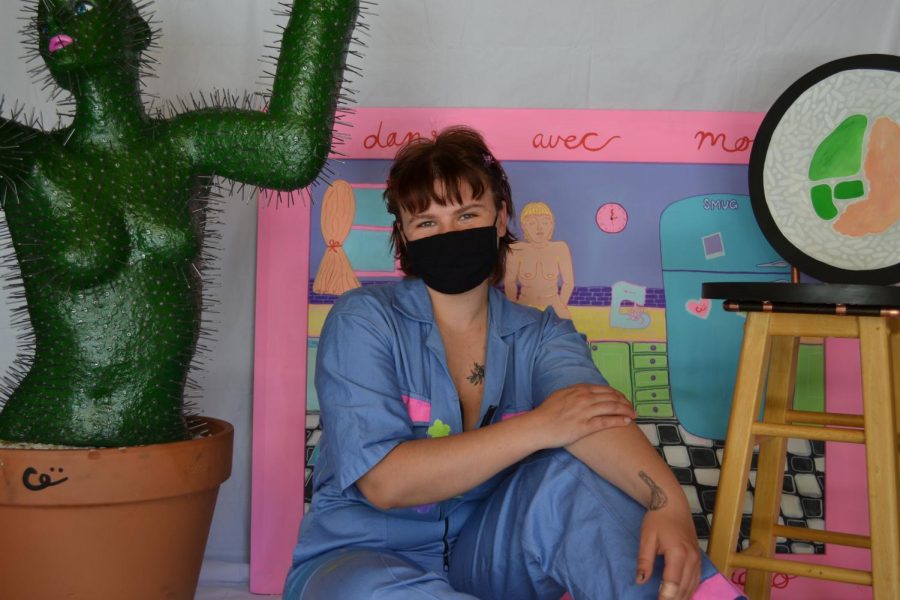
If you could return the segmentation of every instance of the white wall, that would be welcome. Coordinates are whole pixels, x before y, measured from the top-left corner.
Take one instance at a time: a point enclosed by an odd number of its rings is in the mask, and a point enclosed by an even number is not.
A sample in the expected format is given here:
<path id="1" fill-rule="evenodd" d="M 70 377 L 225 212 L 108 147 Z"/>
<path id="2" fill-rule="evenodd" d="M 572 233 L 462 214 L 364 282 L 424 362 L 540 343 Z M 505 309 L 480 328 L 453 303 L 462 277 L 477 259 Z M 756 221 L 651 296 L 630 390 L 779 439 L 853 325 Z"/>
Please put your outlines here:
<path id="1" fill-rule="evenodd" d="M 353 83 L 361 106 L 428 106 L 657 109 L 764 111 L 790 83 L 819 64 L 847 55 L 874 52 L 900 54 L 900 0 L 755 0 L 743 2 L 712 0 L 381 0 L 366 21 L 371 29 L 363 35 L 365 58 L 351 61 L 362 69 L 365 77 Z M 249 491 L 256 207 L 235 197 L 225 204 L 221 261 L 222 275 L 217 288 L 220 327 L 204 372 L 196 376 L 205 388 L 199 411 L 231 421 L 236 427 L 234 474 L 221 491 L 207 557 L 240 563 L 248 561 Z M 156 0 L 155 9 L 163 31 L 158 79 L 148 81 L 149 89 L 167 100 L 199 89 L 258 90 L 263 65 L 258 62 L 279 19 L 272 14 L 276 0 Z M 0 0 L 0 94 L 34 107 L 53 123 L 56 112 L 26 73 L 18 31 L 21 1 Z M 16 343 L 4 304 L 0 301 L 0 369 L 11 363 Z"/>

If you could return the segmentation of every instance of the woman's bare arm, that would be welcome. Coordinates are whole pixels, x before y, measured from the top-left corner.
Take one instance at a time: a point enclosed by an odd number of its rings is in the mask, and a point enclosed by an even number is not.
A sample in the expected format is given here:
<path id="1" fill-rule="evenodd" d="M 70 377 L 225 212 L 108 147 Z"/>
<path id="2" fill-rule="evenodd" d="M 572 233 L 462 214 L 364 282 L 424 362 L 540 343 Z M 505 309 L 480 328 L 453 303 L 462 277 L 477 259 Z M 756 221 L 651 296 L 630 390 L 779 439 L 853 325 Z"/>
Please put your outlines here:
<path id="1" fill-rule="evenodd" d="M 441 501 L 461 494 L 479 485 L 497 473 L 540 449 L 565 446 L 580 438 L 611 427 L 620 427 L 630 422 L 635 416 L 629 403 L 618 392 L 605 386 L 578 385 L 560 390 L 549 397 L 537 408 L 529 413 L 486 427 L 442 438 L 414 440 L 401 443 L 357 481 L 357 487 L 374 506 L 384 509 L 412 506 Z"/>
<path id="2" fill-rule="evenodd" d="M 566 447 L 570 452 L 608 481 L 648 508 L 640 533 L 640 543 L 634 579 L 639 583 L 644 583 L 653 571 L 656 557 L 664 554 L 663 586 L 658 597 L 667 600 L 681 600 L 689 598 L 699 583 L 701 557 L 689 505 L 680 485 L 667 465 L 636 425 L 609 430 L 584 437 Z"/>

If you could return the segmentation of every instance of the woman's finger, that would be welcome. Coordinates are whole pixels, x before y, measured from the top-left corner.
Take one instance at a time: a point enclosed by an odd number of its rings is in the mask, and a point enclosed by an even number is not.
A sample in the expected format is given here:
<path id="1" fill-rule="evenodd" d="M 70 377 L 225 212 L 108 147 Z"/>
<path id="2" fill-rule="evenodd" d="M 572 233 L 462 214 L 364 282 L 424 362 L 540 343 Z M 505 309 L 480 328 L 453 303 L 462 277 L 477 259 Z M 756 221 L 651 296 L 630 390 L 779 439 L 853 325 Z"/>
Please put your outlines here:
<path id="1" fill-rule="evenodd" d="M 700 562 L 698 553 L 696 551 L 689 552 L 686 556 L 681 582 L 681 587 L 680 591 L 682 600 L 689 600 L 699 583 Z"/>
<path id="2" fill-rule="evenodd" d="M 662 583 L 660 587 L 659 600 L 678 600 L 680 596 L 686 556 L 684 549 L 679 546 L 675 546 L 665 550 L 664 555 L 664 567 L 662 575 Z"/>
<path id="3" fill-rule="evenodd" d="M 635 418 L 636 414 L 633 408 L 630 404 L 625 405 L 617 402 L 595 402 L 585 409 L 585 413 L 589 418 L 606 415 L 617 415 Z"/>

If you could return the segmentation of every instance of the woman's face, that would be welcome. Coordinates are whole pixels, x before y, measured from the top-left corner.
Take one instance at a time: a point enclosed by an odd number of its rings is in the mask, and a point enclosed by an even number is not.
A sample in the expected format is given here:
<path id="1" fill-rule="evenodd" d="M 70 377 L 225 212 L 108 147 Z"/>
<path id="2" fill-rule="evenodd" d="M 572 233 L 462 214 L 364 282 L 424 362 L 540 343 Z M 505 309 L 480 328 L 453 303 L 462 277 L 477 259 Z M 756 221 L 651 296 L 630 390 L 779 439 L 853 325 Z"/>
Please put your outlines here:
<path id="1" fill-rule="evenodd" d="M 401 210 L 401 223 L 404 235 L 408 242 L 439 234 L 466 229 L 486 227 L 496 224 L 498 237 L 502 237 L 506 234 L 507 216 L 505 203 L 501 203 L 501 209 L 498 216 L 492 192 L 487 188 L 480 198 L 473 198 L 471 187 L 463 181 L 460 186 L 461 204 L 448 203 L 445 207 L 433 202 L 423 213 L 413 214 Z M 436 191 L 441 194 L 442 183 L 436 182 Z"/>
<path id="2" fill-rule="evenodd" d="M 550 215 L 528 215 L 522 219 L 522 225 L 524 234 L 527 241 L 538 243 L 546 242 L 550 240 L 553 232 L 553 217 Z"/>

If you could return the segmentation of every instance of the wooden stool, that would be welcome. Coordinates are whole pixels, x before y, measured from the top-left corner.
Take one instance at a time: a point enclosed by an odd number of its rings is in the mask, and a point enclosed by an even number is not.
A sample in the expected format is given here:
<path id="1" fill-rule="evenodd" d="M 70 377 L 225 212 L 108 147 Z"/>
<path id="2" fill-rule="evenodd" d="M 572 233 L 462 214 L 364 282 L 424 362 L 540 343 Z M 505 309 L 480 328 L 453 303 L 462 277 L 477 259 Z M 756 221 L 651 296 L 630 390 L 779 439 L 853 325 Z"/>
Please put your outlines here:
<path id="1" fill-rule="evenodd" d="M 806 284 L 713 283 L 703 285 L 703 297 L 725 299 L 725 310 L 748 312 L 708 548 L 710 559 L 729 578 L 735 568 L 747 569 L 745 591 L 752 600 L 769 598 L 772 573 L 776 572 L 873 586 L 875 600 L 900 600 L 900 473 L 897 466 L 900 437 L 900 288 L 885 286 Z M 793 527 L 778 524 L 788 438 L 865 444 L 868 473 L 868 500 L 871 536 Z M 863 387 L 863 415 L 796 411 L 792 405 L 800 336 L 859 338 Z M 773 558 L 776 536 L 871 549 L 872 571 L 806 564 Z M 756 443 L 760 447 L 749 546 L 742 553 L 736 550 L 752 455 Z M 764 389 L 765 399 L 763 418 L 759 420 Z"/>

